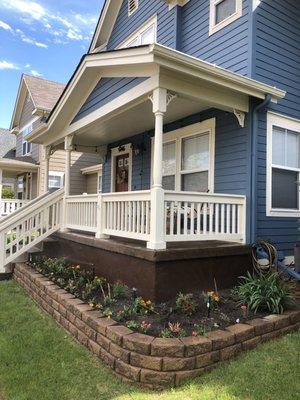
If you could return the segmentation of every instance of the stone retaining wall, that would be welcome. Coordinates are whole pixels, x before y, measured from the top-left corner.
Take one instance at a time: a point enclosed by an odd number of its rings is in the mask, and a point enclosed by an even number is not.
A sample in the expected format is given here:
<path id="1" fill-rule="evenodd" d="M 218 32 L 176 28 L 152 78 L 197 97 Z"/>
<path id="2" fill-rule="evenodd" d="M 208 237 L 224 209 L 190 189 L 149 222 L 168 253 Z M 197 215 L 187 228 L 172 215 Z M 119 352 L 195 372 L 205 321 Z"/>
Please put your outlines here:
<path id="1" fill-rule="evenodd" d="M 95 311 L 88 305 L 54 284 L 42 275 L 23 264 L 18 264 L 13 272 L 16 280 L 32 298 L 75 338 L 114 370 L 114 372 L 125 380 L 137 382 L 148 387 L 179 386 L 185 379 L 197 377 L 212 369 L 220 361 L 231 359 L 241 351 L 252 349 L 261 343 L 298 329 L 300 325 L 300 311 L 290 311 L 280 315 L 271 315 L 264 318 L 259 318 L 249 321 L 245 324 L 237 324 L 222 330 L 213 331 L 205 337 L 188 337 L 181 339 L 164 339 L 133 332 L 133 331 L 111 319 L 101 317 L 100 311 Z"/>

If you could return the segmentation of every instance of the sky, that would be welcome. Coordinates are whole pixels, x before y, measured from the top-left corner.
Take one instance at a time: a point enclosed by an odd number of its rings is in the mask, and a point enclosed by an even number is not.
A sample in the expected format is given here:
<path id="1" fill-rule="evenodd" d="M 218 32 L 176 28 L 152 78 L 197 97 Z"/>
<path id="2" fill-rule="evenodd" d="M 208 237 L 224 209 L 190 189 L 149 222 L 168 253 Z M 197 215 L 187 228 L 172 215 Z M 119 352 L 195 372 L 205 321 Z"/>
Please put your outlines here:
<path id="1" fill-rule="evenodd" d="M 20 80 L 22 73 L 33 75 L 63 83 L 67 83 L 79 62 L 82 55 L 86 53 L 103 5 L 103 0 L 0 0 L 0 128 L 9 128 Z"/>

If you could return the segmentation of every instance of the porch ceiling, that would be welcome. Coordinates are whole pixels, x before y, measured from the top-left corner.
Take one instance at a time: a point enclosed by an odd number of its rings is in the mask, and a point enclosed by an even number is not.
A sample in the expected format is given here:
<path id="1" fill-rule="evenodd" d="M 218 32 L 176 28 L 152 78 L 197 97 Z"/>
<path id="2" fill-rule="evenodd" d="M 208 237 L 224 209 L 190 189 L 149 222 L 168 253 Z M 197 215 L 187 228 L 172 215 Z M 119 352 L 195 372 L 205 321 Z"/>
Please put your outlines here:
<path id="1" fill-rule="evenodd" d="M 233 73 L 208 63 L 160 45 L 152 45 L 97 54 L 90 54 L 83 58 L 81 63 L 71 79 L 59 101 L 47 121 L 29 136 L 29 140 L 46 145 L 52 145 L 61 142 L 66 135 L 74 134 L 81 143 L 87 145 L 96 145 L 105 144 L 121 138 L 152 129 L 154 125 L 154 119 L 148 98 L 154 89 L 160 87 L 176 93 L 177 99 L 171 103 L 165 116 L 165 123 L 173 121 L 203 110 L 213 107 L 232 112 L 236 110 L 247 112 L 250 96 L 263 99 L 266 94 L 271 94 L 272 101 L 276 102 L 285 95 L 283 91 Z M 102 77 L 149 77 L 145 81 L 74 123 L 72 121 L 98 82 Z"/>
<path id="2" fill-rule="evenodd" d="M 74 143 L 78 145 L 95 146 L 103 145 L 126 138 L 135 134 L 142 133 L 154 129 L 154 118 L 151 101 L 146 96 L 142 102 L 110 118 L 104 118 L 101 120 L 96 121 L 87 127 L 81 128 L 75 135 Z M 176 97 L 170 104 L 164 118 L 164 122 L 167 123 L 183 118 L 187 116 L 207 109 L 207 105 L 181 97 Z"/>

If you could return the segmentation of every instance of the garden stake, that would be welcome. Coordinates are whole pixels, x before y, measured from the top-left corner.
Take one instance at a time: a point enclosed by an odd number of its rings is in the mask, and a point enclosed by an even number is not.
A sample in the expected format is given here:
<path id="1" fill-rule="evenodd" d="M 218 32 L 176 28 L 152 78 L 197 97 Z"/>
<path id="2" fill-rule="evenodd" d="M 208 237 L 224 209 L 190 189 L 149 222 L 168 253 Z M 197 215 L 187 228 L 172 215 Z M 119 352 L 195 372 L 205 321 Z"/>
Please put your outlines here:
<path id="1" fill-rule="evenodd" d="M 210 318 L 211 310 L 211 296 L 208 296 L 207 309 L 207 317 Z"/>

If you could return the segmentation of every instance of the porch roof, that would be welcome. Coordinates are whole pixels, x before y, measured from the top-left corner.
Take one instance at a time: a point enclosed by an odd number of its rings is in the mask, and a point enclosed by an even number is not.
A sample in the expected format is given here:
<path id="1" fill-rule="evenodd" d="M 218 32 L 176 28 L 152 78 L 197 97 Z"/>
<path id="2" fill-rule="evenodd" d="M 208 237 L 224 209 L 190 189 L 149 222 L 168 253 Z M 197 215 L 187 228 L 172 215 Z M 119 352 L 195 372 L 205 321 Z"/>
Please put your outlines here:
<path id="1" fill-rule="evenodd" d="M 47 145 L 52 145 L 61 142 L 66 135 L 75 134 L 78 139 L 77 144 L 88 144 L 94 146 L 108 143 L 123 138 L 114 133 L 121 129 L 124 137 L 153 128 L 153 118 L 148 100 L 149 96 L 155 88 L 160 87 L 167 89 L 178 96 L 178 100 L 173 102 L 166 115 L 165 122 L 171 122 L 175 120 L 208 108 L 217 108 L 231 112 L 236 110 L 248 113 L 250 96 L 263 100 L 267 94 L 271 95 L 272 102 L 276 102 L 285 96 L 285 92 L 279 89 L 229 71 L 204 61 L 158 44 L 149 45 L 106 52 L 89 54 L 84 56 L 46 122 L 42 124 L 28 136 L 28 140 Z M 147 78 L 132 89 L 72 124 L 74 118 L 100 79 L 114 77 L 142 77 Z M 133 116 L 139 116 L 132 124 Z"/>
<path id="2" fill-rule="evenodd" d="M 16 159 L 4 158 L 0 158 L 0 170 L 10 172 L 20 173 L 33 172 L 38 170 L 39 166 L 35 164 L 28 162 L 21 161 Z"/>

